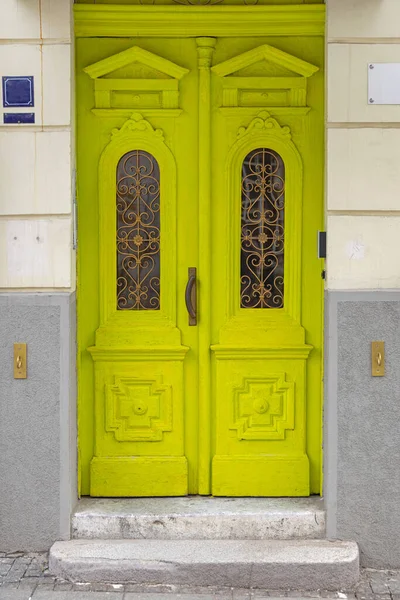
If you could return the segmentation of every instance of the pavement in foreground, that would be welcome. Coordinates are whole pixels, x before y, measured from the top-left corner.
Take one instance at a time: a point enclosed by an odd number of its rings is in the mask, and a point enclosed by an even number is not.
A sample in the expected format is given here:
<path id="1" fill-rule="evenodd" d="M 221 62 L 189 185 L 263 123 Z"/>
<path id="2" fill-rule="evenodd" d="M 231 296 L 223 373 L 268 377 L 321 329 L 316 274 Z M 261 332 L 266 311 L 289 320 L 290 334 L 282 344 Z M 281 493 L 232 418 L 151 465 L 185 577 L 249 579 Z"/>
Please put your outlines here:
<path id="1" fill-rule="evenodd" d="M 8 554 L 0 553 L 0 600 L 172 600 L 260 600 L 264 598 L 321 598 L 344 600 L 400 600 L 400 571 L 381 571 L 364 569 L 358 586 L 354 591 L 339 590 L 335 592 L 326 592 L 320 589 L 313 592 L 299 590 L 281 591 L 261 589 L 213 588 L 192 588 L 185 586 L 128 584 L 71 583 L 51 576 L 48 570 L 47 553 L 14 553 Z"/>

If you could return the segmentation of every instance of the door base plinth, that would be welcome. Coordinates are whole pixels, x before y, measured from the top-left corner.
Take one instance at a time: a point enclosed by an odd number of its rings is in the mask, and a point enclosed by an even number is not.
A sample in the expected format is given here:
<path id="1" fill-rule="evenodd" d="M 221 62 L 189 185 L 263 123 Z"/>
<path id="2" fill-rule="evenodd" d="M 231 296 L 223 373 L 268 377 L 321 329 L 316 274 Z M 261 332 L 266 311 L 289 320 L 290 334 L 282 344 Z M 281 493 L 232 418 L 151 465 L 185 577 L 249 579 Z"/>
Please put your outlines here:
<path id="1" fill-rule="evenodd" d="M 135 496 L 139 497 L 148 496 L 185 496 L 188 492 L 187 482 L 188 478 L 188 469 L 186 457 L 160 457 L 148 456 L 146 457 L 131 457 L 93 458 L 91 462 L 91 487 L 90 492 L 91 496 L 122 497 Z"/>
<path id="2" fill-rule="evenodd" d="M 310 495 L 309 462 L 307 455 L 296 457 L 289 457 L 219 456 L 213 458 L 213 496 L 268 496 L 272 497 L 287 496 L 299 497 Z"/>

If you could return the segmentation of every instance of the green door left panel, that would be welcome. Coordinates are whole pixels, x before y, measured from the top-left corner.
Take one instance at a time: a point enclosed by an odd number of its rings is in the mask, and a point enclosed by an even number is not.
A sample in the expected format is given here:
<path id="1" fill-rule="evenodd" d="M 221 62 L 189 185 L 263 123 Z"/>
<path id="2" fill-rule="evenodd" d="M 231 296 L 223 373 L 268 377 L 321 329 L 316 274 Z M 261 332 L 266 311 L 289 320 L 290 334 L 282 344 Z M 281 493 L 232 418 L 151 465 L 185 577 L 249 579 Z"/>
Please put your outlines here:
<path id="1" fill-rule="evenodd" d="M 81 493 L 101 496 L 182 495 L 197 491 L 196 387 L 197 371 L 197 331 L 189 327 L 184 299 L 188 267 L 197 264 L 197 196 L 194 192 L 197 179 L 196 160 L 197 133 L 196 122 L 197 73 L 189 68 L 197 63 L 196 49 L 191 40 L 140 40 L 136 46 L 131 39 L 78 39 L 77 44 L 77 131 L 79 250 L 78 274 L 79 364 L 79 412 Z M 125 310 L 117 300 L 117 248 L 130 247 L 135 261 L 135 249 L 147 246 L 149 259 L 140 258 L 142 268 L 153 254 L 156 235 L 149 225 L 149 215 L 159 209 L 159 306 L 144 303 L 139 310 Z M 117 239 L 117 188 L 119 184 L 118 202 L 135 202 L 135 194 L 140 196 L 141 225 L 131 231 L 129 241 Z M 149 179 L 143 176 L 146 162 L 158 168 L 159 198 L 147 210 L 142 209 L 149 198 Z M 148 295 L 150 287 L 136 282 L 130 298 Z M 133 221 L 126 204 L 123 216 L 131 226 Z M 129 188 L 121 195 L 122 178 L 127 179 Z M 150 239 L 144 240 L 146 228 Z"/>

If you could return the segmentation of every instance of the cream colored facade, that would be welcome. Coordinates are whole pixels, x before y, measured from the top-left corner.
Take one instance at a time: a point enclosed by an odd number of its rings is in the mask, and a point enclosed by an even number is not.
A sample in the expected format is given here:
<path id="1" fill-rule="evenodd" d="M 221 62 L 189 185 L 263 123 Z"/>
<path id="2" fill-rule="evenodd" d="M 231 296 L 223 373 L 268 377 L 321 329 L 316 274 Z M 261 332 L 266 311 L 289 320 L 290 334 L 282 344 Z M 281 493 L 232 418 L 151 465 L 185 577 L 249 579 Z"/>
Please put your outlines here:
<path id="1" fill-rule="evenodd" d="M 0 289 L 5 290 L 72 290 L 75 285 L 75 259 L 72 247 L 72 204 L 73 150 L 72 111 L 73 102 L 72 69 L 73 58 L 71 4 L 70 0 L 2 0 L 2 17 L 0 21 L 0 76 L 33 75 L 35 79 L 35 125 L 0 125 Z M 4 120 L 0 114 L 0 124 Z"/>
<path id="2" fill-rule="evenodd" d="M 400 3 L 396 0 L 330 0 L 327 4 L 327 125 L 326 196 L 328 243 L 327 289 L 372 289 L 400 287 L 400 270 L 396 268 L 396 246 L 400 230 L 400 125 L 400 106 L 376 106 L 367 104 L 367 66 L 369 62 L 400 62 Z M 3 0 L 0 27 L 0 72 L 8 75 L 21 74 L 21 67 L 35 77 L 36 125 L 0 125 L 0 154 L 2 173 L 0 181 L 0 289 L 5 290 L 73 290 L 75 286 L 75 253 L 73 249 L 72 188 L 73 176 L 73 62 L 71 0 Z"/>
<path id="3" fill-rule="evenodd" d="M 400 270 L 397 259 L 400 229 L 400 105 L 380 106 L 367 104 L 368 92 L 367 86 L 368 62 L 400 62 L 400 2 L 396 0 L 327 0 L 327 184 L 327 222 L 328 240 L 327 289 L 372 289 L 400 287 Z"/>

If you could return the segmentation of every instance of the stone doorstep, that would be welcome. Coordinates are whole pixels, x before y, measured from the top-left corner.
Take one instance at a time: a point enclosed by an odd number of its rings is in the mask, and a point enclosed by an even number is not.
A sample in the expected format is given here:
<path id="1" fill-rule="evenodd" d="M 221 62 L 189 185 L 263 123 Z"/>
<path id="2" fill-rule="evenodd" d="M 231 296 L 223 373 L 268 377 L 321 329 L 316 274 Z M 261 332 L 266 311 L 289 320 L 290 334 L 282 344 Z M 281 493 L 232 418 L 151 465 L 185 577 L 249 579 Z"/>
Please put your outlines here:
<path id="1" fill-rule="evenodd" d="M 359 555 L 357 543 L 352 542 L 316 540 L 96 540 L 75 540 L 54 543 L 50 551 L 50 571 L 56 576 L 75 581 L 127 583 L 168 584 L 198 586 L 213 586 L 245 588 L 262 588 L 279 590 L 296 589 L 310 590 L 321 589 L 329 590 L 352 589 L 359 579 Z"/>
<path id="2" fill-rule="evenodd" d="M 72 518 L 72 537 L 76 539 L 225 539 L 264 539 L 323 538 L 325 534 L 325 513 L 322 499 L 318 497 L 302 498 L 219 498 L 194 496 L 182 498 L 147 498 L 111 499 L 83 498 L 78 504 Z"/>

